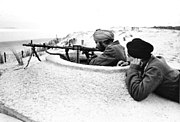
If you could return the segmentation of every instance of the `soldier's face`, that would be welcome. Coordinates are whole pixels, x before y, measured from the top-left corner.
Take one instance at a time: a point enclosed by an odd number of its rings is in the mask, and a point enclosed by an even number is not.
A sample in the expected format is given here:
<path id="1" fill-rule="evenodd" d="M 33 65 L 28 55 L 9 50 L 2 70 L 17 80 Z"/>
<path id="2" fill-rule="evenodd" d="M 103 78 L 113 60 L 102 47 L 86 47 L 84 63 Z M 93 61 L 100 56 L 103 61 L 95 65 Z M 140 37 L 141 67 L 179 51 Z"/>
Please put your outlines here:
<path id="1" fill-rule="evenodd" d="M 98 41 L 98 43 L 96 40 L 95 44 L 96 42 L 96 49 L 97 47 L 100 51 L 104 51 L 106 47 L 105 46 L 102 41 Z"/>

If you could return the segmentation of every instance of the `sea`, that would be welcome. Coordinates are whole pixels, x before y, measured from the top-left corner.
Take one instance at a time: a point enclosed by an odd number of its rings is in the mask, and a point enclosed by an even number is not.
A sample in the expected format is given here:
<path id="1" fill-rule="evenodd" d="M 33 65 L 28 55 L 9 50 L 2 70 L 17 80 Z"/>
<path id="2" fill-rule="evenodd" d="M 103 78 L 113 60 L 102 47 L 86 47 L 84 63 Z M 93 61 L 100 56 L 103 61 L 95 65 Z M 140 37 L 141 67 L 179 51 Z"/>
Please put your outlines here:
<path id="1" fill-rule="evenodd" d="M 17 51 L 15 52 L 21 52 L 19 51 L 25 50 L 31 47 L 27 47 L 23 46 L 23 44 L 27 44 L 31 42 L 31 40 L 15 40 L 17 41 L 8 41 L 0 42 L 0 52 L 2 53 L 6 52 L 4 53 L 10 53 L 12 49 L 15 50 Z M 32 40 L 34 42 L 32 43 L 41 44 L 51 41 L 53 38 L 42 38 L 40 39 L 36 39 Z"/>
<path id="2" fill-rule="evenodd" d="M 42 44 L 51 41 L 52 39 L 65 37 L 68 33 L 64 33 L 58 32 L 59 33 L 52 31 L 37 30 L 33 30 L 11 29 L 0 29 L 0 53 L 4 53 L 4 52 L 8 53 L 12 52 L 12 49 L 17 51 L 18 52 L 26 49 L 30 47 L 26 47 L 22 46 L 22 44 L 26 44 L 31 42 L 32 39 L 33 43 Z"/>

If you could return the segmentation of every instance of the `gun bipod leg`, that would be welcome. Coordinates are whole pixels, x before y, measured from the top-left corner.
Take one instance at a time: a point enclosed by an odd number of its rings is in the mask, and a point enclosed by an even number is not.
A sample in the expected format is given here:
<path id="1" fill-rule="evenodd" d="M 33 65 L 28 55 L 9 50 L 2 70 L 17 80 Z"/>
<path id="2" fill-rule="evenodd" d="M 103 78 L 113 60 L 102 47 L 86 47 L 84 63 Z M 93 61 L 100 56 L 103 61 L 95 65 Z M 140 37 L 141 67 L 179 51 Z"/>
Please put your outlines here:
<path id="1" fill-rule="evenodd" d="M 32 57 L 33 53 L 31 53 L 30 58 L 29 56 L 28 62 L 24 69 L 28 66 Z"/>
<path id="2" fill-rule="evenodd" d="M 35 55 L 38 59 L 40 62 L 41 60 L 38 55 L 36 51 L 35 52 L 35 48 L 34 47 L 33 51 Z"/>
<path id="3" fill-rule="evenodd" d="M 41 61 L 36 51 L 35 52 L 35 47 L 32 47 L 31 51 L 32 49 L 32 51 L 30 56 L 28 60 L 28 62 L 24 69 L 28 66 L 33 55 L 34 53 L 35 55 L 38 59 L 40 61 Z"/>

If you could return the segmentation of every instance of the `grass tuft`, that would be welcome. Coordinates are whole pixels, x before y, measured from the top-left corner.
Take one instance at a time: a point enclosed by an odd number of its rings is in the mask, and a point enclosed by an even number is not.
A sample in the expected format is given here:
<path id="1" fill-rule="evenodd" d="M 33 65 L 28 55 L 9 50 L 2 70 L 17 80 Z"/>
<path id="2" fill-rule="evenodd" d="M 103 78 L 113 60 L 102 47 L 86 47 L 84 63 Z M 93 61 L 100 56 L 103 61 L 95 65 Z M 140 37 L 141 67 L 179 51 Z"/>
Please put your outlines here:
<path id="1" fill-rule="evenodd" d="M 21 55 L 20 57 L 19 54 L 13 49 L 11 49 L 11 50 L 15 57 L 19 65 L 24 65 Z"/>

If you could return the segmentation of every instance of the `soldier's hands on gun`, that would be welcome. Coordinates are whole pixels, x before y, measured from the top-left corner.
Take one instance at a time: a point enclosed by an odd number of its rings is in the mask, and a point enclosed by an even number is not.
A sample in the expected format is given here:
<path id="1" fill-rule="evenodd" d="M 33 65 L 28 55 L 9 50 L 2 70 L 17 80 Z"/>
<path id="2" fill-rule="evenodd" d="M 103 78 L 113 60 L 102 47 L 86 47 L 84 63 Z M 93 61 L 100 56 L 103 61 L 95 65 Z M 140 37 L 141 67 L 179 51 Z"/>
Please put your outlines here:
<path id="1" fill-rule="evenodd" d="M 82 54 L 84 54 L 88 57 L 86 58 L 90 58 L 88 59 L 90 60 L 97 57 L 97 55 L 93 52 L 86 51 L 82 51 Z"/>
<path id="2" fill-rule="evenodd" d="M 128 61 L 124 61 L 120 60 L 117 64 L 117 66 L 121 66 L 121 67 L 130 65 L 130 62 Z"/>
<path id="3" fill-rule="evenodd" d="M 98 57 L 96 56 L 98 55 L 95 54 L 91 55 L 91 59 Z"/>

